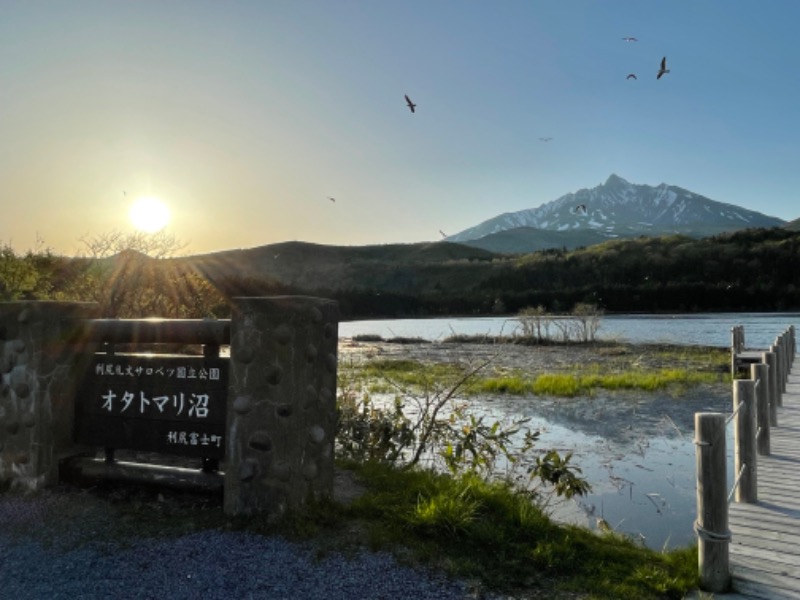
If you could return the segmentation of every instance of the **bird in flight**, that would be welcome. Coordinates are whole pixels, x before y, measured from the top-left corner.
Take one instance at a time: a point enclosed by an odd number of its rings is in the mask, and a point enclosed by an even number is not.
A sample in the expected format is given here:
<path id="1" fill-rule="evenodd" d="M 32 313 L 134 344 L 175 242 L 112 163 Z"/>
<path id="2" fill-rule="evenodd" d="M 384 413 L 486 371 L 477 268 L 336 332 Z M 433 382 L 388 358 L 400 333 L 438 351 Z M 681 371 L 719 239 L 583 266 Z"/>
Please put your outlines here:
<path id="1" fill-rule="evenodd" d="M 576 206 L 573 210 L 574 213 L 579 214 L 577 213 L 587 214 L 586 204 L 581 204 Z"/>
<path id="2" fill-rule="evenodd" d="M 548 142 L 552 140 L 554 138 L 550 137 L 540 137 L 539 139 L 544 142 Z"/>
<path id="3" fill-rule="evenodd" d="M 408 95 L 404 95 L 408 107 L 412 113 L 415 113 L 415 110 L 416 104 L 412 102 Z"/>
<path id="4" fill-rule="evenodd" d="M 330 197 L 329 195 L 328 200 L 335 203 L 336 201 L 334 197 Z"/>
<path id="5" fill-rule="evenodd" d="M 439 232 L 443 238 L 446 238 L 447 236 L 440 228 Z"/>
<path id="6" fill-rule="evenodd" d="M 623 37 L 622 40 L 628 42 L 635 42 L 639 40 L 635 37 Z"/>
<path id="7" fill-rule="evenodd" d="M 666 57 L 663 57 L 661 63 L 660 68 L 657 75 L 657 79 L 660 79 L 664 74 L 669 73 L 670 73 L 670 70 L 666 68 Z"/>
<path id="8" fill-rule="evenodd" d="M 627 75 L 626 79 L 632 79 L 636 80 L 637 78 L 637 76 L 633 73 L 631 73 Z"/>

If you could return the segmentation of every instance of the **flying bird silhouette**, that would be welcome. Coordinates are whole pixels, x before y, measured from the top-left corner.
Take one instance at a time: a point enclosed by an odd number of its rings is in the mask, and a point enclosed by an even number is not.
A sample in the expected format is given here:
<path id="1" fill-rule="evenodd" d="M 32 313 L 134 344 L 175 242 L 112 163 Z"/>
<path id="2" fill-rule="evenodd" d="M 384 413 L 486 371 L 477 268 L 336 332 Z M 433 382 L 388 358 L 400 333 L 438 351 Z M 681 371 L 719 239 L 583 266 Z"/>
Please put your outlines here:
<path id="1" fill-rule="evenodd" d="M 439 232 L 443 238 L 446 238 L 447 236 L 440 228 Z"/>
<path id="2" fill-rule="evenodd" d="M 335 203 L 336 201 L 334 197 L 330 197 L 329 195 L 328 200 Z"/>
<path id="3" fill-rule="evenodd" d="M 660 68 L 657 75 L 657 79 L 660 79 L 664 74 L 669 73 L 670 73 L 670 70 L 666 68 L 666 57 L 663 57 L 661 63 Z"/>
<path id="4" fill-rule="evenodd" d="M 636 80 L 637 78 L 637 76 L 633 73 L 631 73 L 627 75 L 626 79 L 632 79 Z"/>
<path id="5" fill-rule="evenodd" d="M 412 113 L 415 113 L 415 110 L 416 104 L 412 102 L 408 95 L 404 95 L 408 107 Z"/>
<path id="6" fill-rule="evenodd" d="M 540 137 L 539 139 L 544 142 L 548 142 L 552 140 L 554 138 L 550 137 Z"/>
<path id="7" fill-rule="evenodd" d="M 628 42 L 635 42 L 639 40 L 635 37 L 623 37 L 622 40 Z"/>
<path id="8" fill-rule="evenodd" d="M 577 213 L 587 214 L 587 209 L 585 204 L 581 204 L 576 206 L 573 210 L 574 213 L 579 214 Z"/>

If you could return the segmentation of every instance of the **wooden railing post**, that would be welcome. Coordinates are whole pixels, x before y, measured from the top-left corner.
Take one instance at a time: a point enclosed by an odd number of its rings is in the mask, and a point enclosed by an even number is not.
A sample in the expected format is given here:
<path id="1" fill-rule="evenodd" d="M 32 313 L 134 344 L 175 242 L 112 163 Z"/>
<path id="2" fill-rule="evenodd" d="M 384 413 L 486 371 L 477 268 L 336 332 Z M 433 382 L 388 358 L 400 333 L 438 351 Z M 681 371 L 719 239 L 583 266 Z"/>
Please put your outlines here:
<path id="1" fill-rule="evenodd" d="M 756 443 L 757 453 L 764 456 L 771 454 L 771 437 L 768 372 L 768 366 L 763 363 L 751 365 L 751 378 L 756 382 L 755 386 L 756 400 Z"/>
<path id="2" fill-rule="evenodd" d="M 784 366 L 783 372 L 784 376 L 784 381 L 783 390 L 786 391 L 786 383 L 788 383 L 788 377 L 791 367 L 791 352 L 790 352 L 788 331 L 780 335 L 781 347 Z"/>
<path id="3" fill-rule="evenodd" d="M 774 342 L 772 346 L 770 346 L 770 350 L 776 353 L 778 368 L 778 389 L 781 399 L 779 406 L 782 406 L 782 396 L 786 389 L 786 371 L 787 365 L 785 361 L 785 356 L 784 349 L 778 337 Z"/>
<path id="4" fill-rule="evenodd" d="M 731 377 L 735 378 L 737 374 L 739 358 L 738 357 L 739 353 L 743 352 L 745 348 L 744 333 L 744 327 L 741 325 L 731 327 Z"/>
<path id="5" fill-rule="evenodd" d="M 725 416 L 720 413 L 695 413 L 696 470 L 697 474 L 697 520 L 694 526 L 698 536 L 698 563 L 701 589 L 714 593 L 726 592 L 730 585 L 729 551 L 730 533 L 728 527 L 728 520 L 725 427 L 726 423 Z"/>
<path id="6" fill-rule="evenodd" d="M 780 349 L 782 360 L 782 390 L 785 394 L 787 388 L 786 387 L 788 380 L 788 372 L 790 367 L 788 353 L 788 345 L 787 347 L 785 336 L 781 335 L 779 339 L 780 343 Z"/>
<path id="7" fill-rule="evenodd" d="M 733 384 L 734 434 L 734 470 L 738 484 L 735 490 L 735 501 L 743 503 L 757 503 L 757 479 L 756 456 L 755 382 L 751 380 L 735 380 Z"/>
<path id="8" fill-rule="evenodd" d="M 779 403 L 777 388 L 777 383 L 776 364 L 777 360 L 774 352 L 764 352 L 762 355 L 762 363 L 768 365 L 767 376 L 767 386 L 769 397 L 770 424 L 773 428 L 778 425 L 777 410 Z"/>

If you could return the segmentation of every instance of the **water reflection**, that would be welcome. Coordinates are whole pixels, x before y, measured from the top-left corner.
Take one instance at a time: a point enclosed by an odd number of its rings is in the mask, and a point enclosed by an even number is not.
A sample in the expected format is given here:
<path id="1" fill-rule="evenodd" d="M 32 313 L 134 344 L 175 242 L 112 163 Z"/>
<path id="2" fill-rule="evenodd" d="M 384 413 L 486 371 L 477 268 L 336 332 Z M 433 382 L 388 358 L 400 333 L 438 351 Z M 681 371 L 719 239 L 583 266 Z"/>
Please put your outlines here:
<path id="1" fill-rule="evenodd" d="M 554 501 L 549 506 L 555 519 L 595 528 L 600 520 L 612 528 L 657 549 L 687 545 L 694 542 L 693 523 L 696 517 L 694 422 L 694 412 L 730 412 L 731 399 L 730 386 L 720 384 L 699 388 L 679 397 L 660 393 L 645 394 L 627 393 L 568 399 L 528 397 L 524 398 L 493 397 L 471 401 L 472 409 L 494 419 L 530 417 L 531 427 L 542 432 L 537 448 L 543 451 L 556 448 L 560 453 L 573 452 L 574 462 L 594 488 L 586 497 Z"/>

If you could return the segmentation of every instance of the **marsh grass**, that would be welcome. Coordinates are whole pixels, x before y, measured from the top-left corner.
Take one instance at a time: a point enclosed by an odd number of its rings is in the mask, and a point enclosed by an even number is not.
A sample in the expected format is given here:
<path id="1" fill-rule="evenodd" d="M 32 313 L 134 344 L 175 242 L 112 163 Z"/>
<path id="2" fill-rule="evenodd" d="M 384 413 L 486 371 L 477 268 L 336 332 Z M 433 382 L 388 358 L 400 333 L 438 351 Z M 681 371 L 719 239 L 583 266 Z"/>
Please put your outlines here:
<path id="1" fill-rule="evenodd" d="M 619 363 L 601 367 L 597 364 L 573 365 L 570 370 L 538 373 L 513 370 L 478 373 L 463 386 L 463 392 L 468 395 L 491 394 L 523 395 L 527 394 L 572 397 L 580 395 L 591 395 L 598 390 L 637 390 L 650 392 L 671 389 L 678 391 L 697 385 L 724 382 L 727 378 L 727 354 L 705 349 L 686 348 L 681 350 L 668 348 L 645 356 L 628 357 Z M 368 389 L 374 393 L 388 393 L 393 388 L 387 382 L 428 390 L 435 385 L 444 385 L 463 376 L 466 367 L 454 362 L 425 363 L 411 358 L 374 360 L 354 368 L 369 381 Z M 655 366 L 664 364 L 676 365 L 671 367 Z"/>
<path id="2" fill-rule="evenodd" d="M 374 393 L 386 393 L 399 387 L 413 387 L 419 390 L 428 390 L 435 386 L 448 386 L 463 377 L 467 369 L 465 365 L 452 362 L 426 363 L 411 359 L 375 359 L 354 368 L 358 373 L 369 381 L 368 390 Z"/>
<path id="3" fill-rule="evenodd" d="M 531 383 L 530 392 L 539 395 L 548 395 L 569 397 L 579 395 L 591 395 L 596 389 L 613 390 L 638 390 L 650 392 L 672 388 L 683 389 L 690 386 L 706 383 L 717 383 L 723 379 L 720 375 L 713 373 L 690 371 L 686 369 L 659 369 L 654 371 L 634 371 L 623 373 L 583 373 L 545 374 L 535 378 Z"/>

